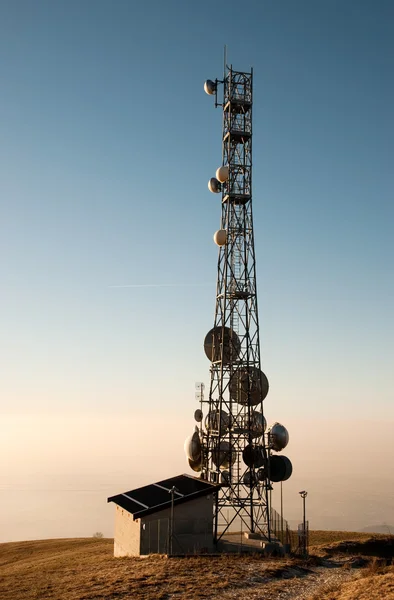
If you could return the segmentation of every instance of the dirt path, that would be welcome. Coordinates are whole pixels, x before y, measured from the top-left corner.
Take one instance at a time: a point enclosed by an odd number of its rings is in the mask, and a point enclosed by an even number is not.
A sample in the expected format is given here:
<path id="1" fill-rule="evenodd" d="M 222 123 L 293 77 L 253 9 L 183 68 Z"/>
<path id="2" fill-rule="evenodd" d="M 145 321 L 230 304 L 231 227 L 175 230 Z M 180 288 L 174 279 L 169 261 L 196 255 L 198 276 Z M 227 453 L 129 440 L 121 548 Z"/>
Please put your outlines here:
<path id="1" fill-rule="evenodd" d="M 290 568 L 285 578 L 277 580 L 270 579 L 258 580 L 252 576 L 250 580 L 251 587 L 245 589 L 228 591 L 220 595 L 220 600 L 309 600 L 309 598 L 319 592 L 328 588 L 340 585 L 346 582 L 358 577 L 358 569 L 350 568 L 346 569 L 343 565 L 347 560 L 338 562 L 328 561 L 325 566 L 310 567 L 306 569 L 298 567 Z M 219 596 L 213 596 L 213 598 L 219 598 Z"/>
<path id="2" fill-rule="evenodd" d="M 357 577 L 357 571 L 353 570 L 345 570 L 342 568 L 332 568 L 328 569 L 324 567 L 316 567 L 310 575 L 292 582 L 291 586 L 276 592 L 273 598 L 284 600 L 306 600 L 317 593 L 321 590 L 326 589 L 332 586 L 337 586 L 354 578 Z"/>

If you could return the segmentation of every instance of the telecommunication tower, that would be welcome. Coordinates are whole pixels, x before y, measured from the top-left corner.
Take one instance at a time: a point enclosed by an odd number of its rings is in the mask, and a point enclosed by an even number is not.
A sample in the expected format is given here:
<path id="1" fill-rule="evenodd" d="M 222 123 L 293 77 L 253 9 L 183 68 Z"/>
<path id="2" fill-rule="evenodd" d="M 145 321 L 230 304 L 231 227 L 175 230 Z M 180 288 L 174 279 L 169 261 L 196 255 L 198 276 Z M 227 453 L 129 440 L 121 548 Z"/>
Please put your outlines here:
<path id="1" fill-rule="evenodd" d="M 237 71 L 225 64 L 223 80 L 206 80 L 204 87 L 206 93 L 215 97 L 215 107 L 221 107 L 223 118 L 222 141 L 222 164 L 208 183 L 209 190 L 221 197 L 221 224 L 213 239 L 219 248 L 214 326 L 205 337 L 204 350 L 211 363 L 209 395 L 205 399 L 203 383 L 199 385 L 197 396 L 201 407 L 195 411 L 196 429 L 184 444 L 190 467 L 208 481 L 222 484 L 215 503 L 214 534 L 216 542 L 237 522 L 241 521 L 243 530 L 271 540 L 269 492 L 272 482 L 283 481 L 290 477 L 293 468 L 288 458 L 271 453 L 281 451 L 288 443 L 288 432 L 284 426 L 276 422 L 267 432 L 263 408 L 263 402 L 270 387 L 261 367 L 252 202 L 252 138 L 253 70 L 246 72 Z"/>

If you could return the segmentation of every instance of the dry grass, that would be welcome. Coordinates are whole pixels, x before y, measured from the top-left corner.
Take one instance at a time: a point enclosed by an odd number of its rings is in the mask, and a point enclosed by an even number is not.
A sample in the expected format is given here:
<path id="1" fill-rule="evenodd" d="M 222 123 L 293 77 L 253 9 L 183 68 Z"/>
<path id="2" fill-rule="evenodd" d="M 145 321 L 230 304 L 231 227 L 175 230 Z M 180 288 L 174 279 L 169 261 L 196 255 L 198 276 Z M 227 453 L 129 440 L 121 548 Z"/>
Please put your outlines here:
<path id="1" fill-rule="evenodd" d="M 361 564 L 366 562 L 366 566 L 359 571 L 354 579 L 345 583 L 340 582 L 324 585 L 314 594 L 307 599 L 310 600 L 394 600 L 394 568 L 393 564 L 394 546 L 394 537 L 382 535 L 367 535 L 367 539 L 347 540 L 333 542 L 327 546 L 318 547 L 326 553 L 337 555 L 341 554 L 360 555 L 367 558 L 356 557 L 356 562 Z M 349 563 L 344 563 L 344 567 L 350 568 Z"/>
<path id="2" fill-rule="evenodd" d="M 387 538 L 387 534 L 379 534 L 363 533 L 343 531 L 313 530 L 309 532 L 309 543 L 311 547 L 330 544 L 341 541 L 344 541 L 348 540 L 353 541 L 359 541 L 361 542 L 367 540 L 372 538 L 370 537 L 383 538 Z"/>
<path id="3" fill-rule="evenodd" d="M 369 534 L 355 534 L 353 537 L 347 536 L 340 540 L 321 543 L 310 547 L 311 553 L 318 555 L 333 555 L 337 554 L 360 555 L 372 557 L 379 557 L 392 558 L 394 551 L 394 536 L 389 536 L 381 534 L 372 536 Z M 323 538 L 316 538 L 320 540 Z"/>
<path id="4" fill-rule="evenodd" d="M 0 600 L 90 600 L 119 599 L 164 600 L 173 596 L 186 599 L 206 599 L 230 589 L 250 587 L 272 578 L 286 576 L 286 569 L 298 562 L 293 560 L 269 560 L 256 556 L 223 555 L 218 557 L 165 558 L 156 556 L 141 559 L 137 558 L 113 559 L 113 540 L 109 539 L 89 539 L 53 540 L 0 544 Z M 288 576 L 294 576 L 298 572 L 291 570 Z"/>
<path id="5" fill-rule="evenodd" d="M 322 569 L 321 560 L 317 558 L 304 562 L 299 559 L 268 559 L 258 555 L 224 555 L 211 557 L 167 558 L 153 555 L 147 558 L 113 558 L 113 539 L 83 539 L 53 540 L 0 544 L 0 600 L 167 600 L 171 598 L 201 600 L 220 597 L 221 600 L 252 598 L 266 599 L 307 597 L 306 593 L 316 593 L 314 600 L 348 600 L 356 598 L 371 600 L 393 598 L 394 573 L 392 567 L 382 566 L 382 561 L 376 560 L 365 569 Z M 317 532 L 313 539 L 326 542 L 331 549 L 342 546 L 346 541 L 333 542 L 336 533 L 343 535 L 343 532 Z M 344 581 L 355 577 L 359 579 L 338 586 Z M 366 547 L 371 536 L 364 536 Z M 335 571 L 336 581 L 334 586 L 332 575 Z M 323 585 L 331 580 L 329 587 Z"/>
<path id="6" fill-rule="evenodd" d="M 328 586 L 319 590 L 319 592 L 311 596 L 309 600 L 394 600 L 394 566 L 386 567 L 381 572 L 372 574 L 368 572 L 363 574 L 355 580 L 339 585 Z"/>

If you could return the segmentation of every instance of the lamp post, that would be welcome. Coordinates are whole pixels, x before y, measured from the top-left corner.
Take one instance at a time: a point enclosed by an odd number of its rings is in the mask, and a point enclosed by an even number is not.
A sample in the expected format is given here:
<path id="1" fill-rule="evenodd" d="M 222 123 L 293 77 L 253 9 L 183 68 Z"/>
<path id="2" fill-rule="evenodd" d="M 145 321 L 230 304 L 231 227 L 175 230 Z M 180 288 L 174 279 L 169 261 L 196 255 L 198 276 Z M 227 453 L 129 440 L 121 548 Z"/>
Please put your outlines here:
<path id="1" fill-rule="evenodd" d="M 307 544 L 306 523 L 306 503 L 307 491 L 304 490 L 299 492 L 300 495 L 303 501 L 303 552 L 305 556 L 307 553 Z"/>

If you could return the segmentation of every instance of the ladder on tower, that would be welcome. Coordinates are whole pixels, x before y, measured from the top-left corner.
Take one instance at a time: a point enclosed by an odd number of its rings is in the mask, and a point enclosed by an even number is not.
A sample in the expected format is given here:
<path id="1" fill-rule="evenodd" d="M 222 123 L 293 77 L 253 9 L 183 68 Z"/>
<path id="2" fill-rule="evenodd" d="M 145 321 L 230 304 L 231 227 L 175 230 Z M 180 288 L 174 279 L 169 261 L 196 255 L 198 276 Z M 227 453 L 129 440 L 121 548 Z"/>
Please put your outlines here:
<path id="1" fill-rule="evenodd" d="M 232 280 L 230 286 L 230 292 L 232 300 L 231 303 L 231 327 L 235 333 L 239 334 L 239 313 L 238 304 L 239 292 L 242 291 L 242 285 L 240 280 L 242 273 L 242 267 L 241 252 L 235 245 L 232 254 Z"/>

